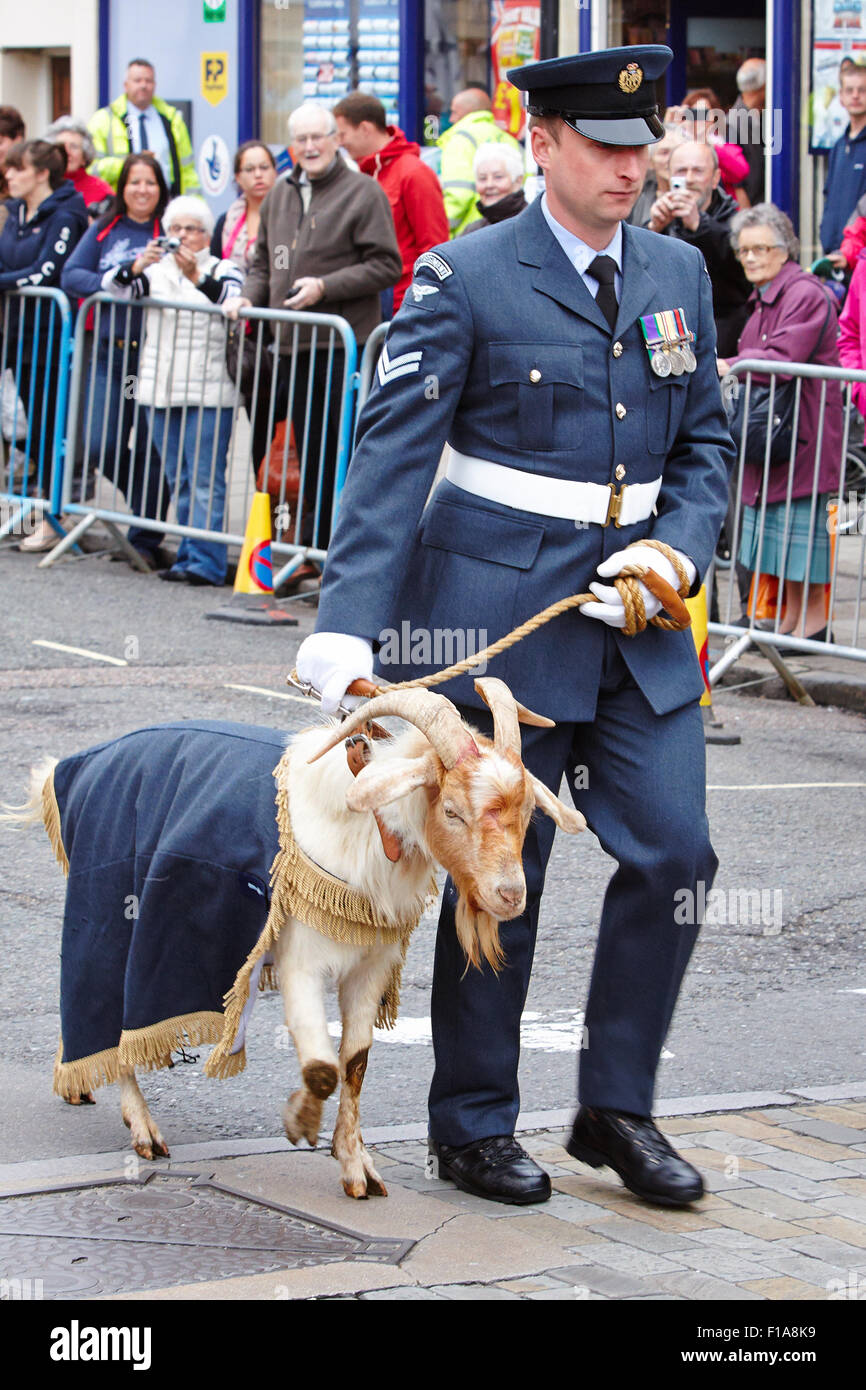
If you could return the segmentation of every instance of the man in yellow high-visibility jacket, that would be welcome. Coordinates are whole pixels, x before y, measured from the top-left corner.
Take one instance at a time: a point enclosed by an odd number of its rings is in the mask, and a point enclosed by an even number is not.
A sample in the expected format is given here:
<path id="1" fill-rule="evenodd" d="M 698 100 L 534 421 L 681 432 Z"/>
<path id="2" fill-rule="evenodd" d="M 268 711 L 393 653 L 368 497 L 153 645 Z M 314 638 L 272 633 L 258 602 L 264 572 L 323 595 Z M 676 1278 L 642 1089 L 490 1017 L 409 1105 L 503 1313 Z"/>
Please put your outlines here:
<path id="1" fill-rule="evenodd" d="M 470 223 L 479 219 L 474 169 L 474 157 L 479 145 L 491 142 L 507 144 L 519 150 L 518 142 L 494 122 L 491 98 L 482 88 L 470 88 L 455 94 L 450 107 L 451 124 L 437 142 L 442 152 L 439 174 L 452 238 L 458 236 Z"/>
<path id="2" fill-rule="evenodd" d="M 155 96 L 155 68 L 146 59 L 133 59 L 127 67 L 123 94 L 94 114 L 88 127 L 98 154 L 89 170 L 115 188 L 123 162 L 130 152 L 148 150 L 160 161 L 172 197 L 200 188 L 189 134 L 179 110 Z"/>

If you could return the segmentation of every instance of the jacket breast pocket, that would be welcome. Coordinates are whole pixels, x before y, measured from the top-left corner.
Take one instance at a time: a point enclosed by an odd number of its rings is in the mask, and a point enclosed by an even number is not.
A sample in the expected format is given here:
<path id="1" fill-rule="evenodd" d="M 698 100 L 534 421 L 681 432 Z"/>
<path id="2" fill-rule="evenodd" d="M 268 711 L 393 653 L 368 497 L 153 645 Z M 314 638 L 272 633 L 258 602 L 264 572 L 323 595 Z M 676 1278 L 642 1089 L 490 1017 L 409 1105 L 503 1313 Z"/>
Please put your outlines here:
<path id="1" fill-rule="evenodd" d="M 583 349 L 570 343 L 492 342 L 489 346 L 489 377 L 491 390 L 492 434 L 495 442 L 530 452 L 574 449 L 583 442 L 585 405 L 584 394 Z"/>
<path id="2" fill-rule="evenodd" d="M 651 372 L 646 410 L 647 430 L 647 445 L 649 453 L 666 455 L 672 447 L 685 407 L 690 376 L 684 372 L 681 376 L 660 377 Z"/>

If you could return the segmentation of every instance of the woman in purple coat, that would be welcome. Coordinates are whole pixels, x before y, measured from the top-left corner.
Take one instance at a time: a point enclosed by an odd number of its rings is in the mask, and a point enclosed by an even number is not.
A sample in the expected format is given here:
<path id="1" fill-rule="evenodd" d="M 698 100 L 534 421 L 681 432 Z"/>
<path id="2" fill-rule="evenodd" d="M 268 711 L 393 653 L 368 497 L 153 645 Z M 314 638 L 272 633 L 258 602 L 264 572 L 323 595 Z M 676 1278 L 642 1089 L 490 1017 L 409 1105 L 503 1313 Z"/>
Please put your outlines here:
<path id="1" fill-rule="evenodd" d="M 747 569 L 783 577 L 785 614 L 777 630 L 823 641 L 826 637 L 825 586 L 830 580 L 830 551 L 826 509 L 827 495 L 838 490 L 843 426 L 842 400 L 838 383 L 803 379 L 790 495 L 788 466 L 769 466 L 763 539 L 760 534 L 764 462 L 745 460 L 742 491 L 744 510 L 739 560 Z M 740 359 L 755 358 L 839 367 L 836 306 L 819 279 L 801 269 L 796 259 L 800 247 L 789 218 L 771 203 L 761 203 L 736 215 L 730 224 L 733 247 L 754 290 L 750 300 L 752 311 L 739 338 L 737 354 L 718 362 L 720 376 L 725 376 Z M 820 459 L 814 456 L 823 414 Z M 753 384 L 770 381 L 755 374 Z M 777 390 L 789 378 L 777 377 Z M 813 487 L 818 495 L 813 510 Z"/>

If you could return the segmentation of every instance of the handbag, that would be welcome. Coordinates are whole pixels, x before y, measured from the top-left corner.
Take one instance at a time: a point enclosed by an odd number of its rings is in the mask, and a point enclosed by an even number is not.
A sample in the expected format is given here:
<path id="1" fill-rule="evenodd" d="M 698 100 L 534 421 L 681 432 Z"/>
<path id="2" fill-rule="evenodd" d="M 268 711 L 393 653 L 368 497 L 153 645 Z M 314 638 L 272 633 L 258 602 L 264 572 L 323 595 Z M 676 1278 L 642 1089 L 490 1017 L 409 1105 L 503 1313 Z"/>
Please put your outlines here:
<path id="1" fill-rule="evenodd" d="M 785 381 L 775 380 L 772 420 L 770 414 L 771 383 L 764 385 L 753 381 L 749 393 L 749 412 L 744 457 L 746 463 L 763 467 L 765 459 L 768 433 L 770 437 L 769 460 L 770 466 L 787 465 L 791 457 L 797 389 L 797 377 Z M 729 417 L 729 428 L 739 456 L 743 438 L 746 392 L 742 388 L 734 398 Z M 811 362 L 824 336 L 833 307 L 828 301 L 825 319 L 813 349 L 805 361 Z"/>
<path id="2" fill-rule="evenodd" d="M 770 386 L 752 383 L 749 393 L 749 413 L 744 456 L 746 463 L 763 466 L 765 458 L 767 436 L 770 435 L 770 466 L 787 465 L 791 455 L 796 389 L 795 378 L 785 382 L 777 381 L 773 398 L 773 414 L 770 418 Z M 729 428 L 739 456 L 742 446 L 746 392 L 742 388 L 737 395 Z"/>
<path id="3" fill-rule="evenodd" d="M 236 320 L 229 323 L 226 339 L 225 359 L 228 372 L 233 384 L 238 383 L 238 359 L 241 358 L 239 384 L 241 394 L 248 399 L 252 397 L 255 377 L 256 349 L 256 341 L 252 334 L 250 321 L 245 320 Z"/>

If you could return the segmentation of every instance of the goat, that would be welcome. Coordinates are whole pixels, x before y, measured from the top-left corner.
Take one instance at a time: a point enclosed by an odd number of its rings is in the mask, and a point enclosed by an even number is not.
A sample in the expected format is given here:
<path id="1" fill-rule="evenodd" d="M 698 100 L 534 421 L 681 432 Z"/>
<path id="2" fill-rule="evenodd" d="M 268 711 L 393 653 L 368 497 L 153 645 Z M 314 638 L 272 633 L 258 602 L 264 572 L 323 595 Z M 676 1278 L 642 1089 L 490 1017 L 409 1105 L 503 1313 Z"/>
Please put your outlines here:
<path id="1" fill-rule="evenodd" d="M 340 1164 L 344 1192 L 355 1199 L 387 1192 L 364 1146 L 360 1129 L 360 1094 L 381 1001 L 400 974 L 410 928 L 421 915 L 437 863 L 450 874 L 458 894 L 456 929 L 469 966 L 480 969 L 482 956 L 496 972 L 504 961 L 497 924 L 524 911 L 526 891 L 521 859 L 524 836 L 536 806 L 569 833 L 583 829 L 586 821 L 525 769 L 521 761 L 519 721 L 549 726 L 551 722 L 521 707 L 500 680 L 475 681 L 494 718 L 492 741 L 466 724 L 446 697 L 421 689 L 388 692 L 371 700 L 336 727 L 308 729 L 295 736 L 277 770 L 277 805 L 283 796 L 296 846 L 333 884 L 374 904 L 377 928 L 364 942 L 325 934 L 290 909 L 294 899 L 280 895 L 275 859 L 271 911 L 257 948 L 260 960 L 267 945 L 277 966 L 286 1022 L 299 1058 L 302 1084 L 286 1101 L 282 1120 L 289 1141 L 317 1144 L 324 1100 L 342 1083 L 331 1151 Z M 135 1070 L 119 1052 L 114 1073 L 120 1084 L 122 1115 L 131 1132 L 132 1146 L 143 1157 L 168 1156 L 168 1148 L 136 1082 Z M 226 1010 L 226 1029 L 205 1070 L 211 1075 L 233 1074 L 234 1034 L 227 1024 L 233 1008 L 236 1027 L 249 989 L 255 951 L 246 960 L 246 983 Z M 54 767 L 50 762 L 33 771 L 29 804 L 6 816 L 21 823 L 40 819 Z M 338 1056 L 329 1035 L 324 996 L 329 981 L 337 984 L 343 1032 Z M 388 714 L 406 719 L 410 727 L 393 738 L 371 722 Z M 150 1050 L 146 1066 L 168 1066 L 171 1054 Z M 70 1101 L 91 1098 L 66 1093 Z"/>

